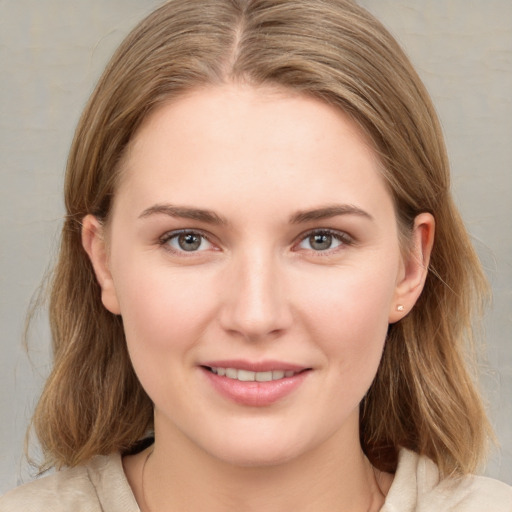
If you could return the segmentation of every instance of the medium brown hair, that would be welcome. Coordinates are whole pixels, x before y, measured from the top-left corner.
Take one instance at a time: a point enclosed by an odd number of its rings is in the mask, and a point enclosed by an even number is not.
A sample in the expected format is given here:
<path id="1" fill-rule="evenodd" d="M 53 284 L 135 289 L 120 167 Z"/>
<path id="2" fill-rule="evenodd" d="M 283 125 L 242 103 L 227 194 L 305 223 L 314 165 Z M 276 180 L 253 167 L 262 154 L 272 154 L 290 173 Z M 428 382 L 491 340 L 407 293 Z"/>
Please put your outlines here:
<path id="1" fill-rule="evenodd" d="M 121 318 L 108 312 L 101 303 L 99 286 L 81 242 L 81 218 L 91 213 L 107 221 L 120 173 L 120 162 L 140 124 L 158 106 L 195 88 L 238 81 L 255 85 L 276 85 L 312 96 L 346 112 L 359 124 L 372 141 L 395 204 L 401 237 L 406 240 L 417 213 L 432 212 L 436 222 L 435 242 L 425 287 L 415 307 L 403 320 L 390 326 L 382 360 L 376 378 L 361 405 L 361 445 L 372 463 L 381 470 L 395 471 L 399 446 L 430 456 L 440 467 L 442 474 L 462 474 L 473 471 L 482 458 L 489 426 L 468 368 L 466 344 L 471 338 L 473 317 L 479 313 L 486 286 L 482 270 L 449 192 L 449 166 L 439 122 L 426 90 L 397 42 L 369 13 L 349 0 L 171 0 L 141 22 L 123 42 L 102 76 L 80 120 L 70 152 L 65 183 L 66 220 L 63 227 L 60 253 L 51 288 L 50 316 L 53 339 L 54 366 L 32 420 L 48 466 L 78 465 L 95 455 L 130 450 L 152 426 L 152 404 L 136 378 L 127 351 Z"/>

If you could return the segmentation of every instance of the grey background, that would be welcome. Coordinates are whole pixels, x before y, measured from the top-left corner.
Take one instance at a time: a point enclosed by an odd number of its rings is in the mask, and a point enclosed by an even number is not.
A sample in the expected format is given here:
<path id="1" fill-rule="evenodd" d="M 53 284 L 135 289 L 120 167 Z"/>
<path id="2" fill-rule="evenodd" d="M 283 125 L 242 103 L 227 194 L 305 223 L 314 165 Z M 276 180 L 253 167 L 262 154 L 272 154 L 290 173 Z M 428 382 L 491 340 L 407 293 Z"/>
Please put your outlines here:
<path id="1" fill-rule="evenodd" d="M 63 210 L 61 192 L 66 156 L 77 119 L 108 57 L 133 25 L 161 1 L 157 0 L 0 0 L 0 273 L 0 493 L 29 478 L 30 473 L 23 457 L 24 433 L 49 365 L 49 334 L 44 311 L 36 321 L 31 335 L 30 362 L 21 344 L 26 310 L 33 294 L 54 257 Z M 501 447 L 495 450 L 485 472 L 512 485 L 512 86 L 512 2 L 508 0 L 360 0 L 362 4 L 377 15 L 402 43 L 434 98 L 444 128 L 452 164 L 454 192 L 494 289 L 494 303 L 486 318 L 487 362 L 483 362 L 485 395 Z"/>

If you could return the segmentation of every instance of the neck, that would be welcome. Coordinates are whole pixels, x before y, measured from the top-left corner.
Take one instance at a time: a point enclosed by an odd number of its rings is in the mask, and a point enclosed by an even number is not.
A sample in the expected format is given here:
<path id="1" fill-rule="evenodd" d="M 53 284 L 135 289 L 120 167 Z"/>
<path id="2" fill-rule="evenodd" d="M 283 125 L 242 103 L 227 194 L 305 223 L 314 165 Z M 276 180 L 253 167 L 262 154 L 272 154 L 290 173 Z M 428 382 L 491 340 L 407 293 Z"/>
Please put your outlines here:
<path id="1" fill-rule="evenodd" d="M 205 452 L 179 433 L 169 443 L 169 436 L 160 435 L 157 429 L 154 446 L 138 456 L 138 462 L 128 476 L 143 512 L 163 512 L 179 510 L 189 512 L 203 511 L 207 502 L 209 512 L 225 512 L 235 510 L 277 512 L 290 509 L 299 512 L 325 510 L 366 512 L 380 509 L 384 499 L 376 480 L 374 471 L 357 442 L 346 445 L 336 434 L 322 445 L 292 460 L 270 465 L 255 467 L 235 465 L 212 456 Z"/>

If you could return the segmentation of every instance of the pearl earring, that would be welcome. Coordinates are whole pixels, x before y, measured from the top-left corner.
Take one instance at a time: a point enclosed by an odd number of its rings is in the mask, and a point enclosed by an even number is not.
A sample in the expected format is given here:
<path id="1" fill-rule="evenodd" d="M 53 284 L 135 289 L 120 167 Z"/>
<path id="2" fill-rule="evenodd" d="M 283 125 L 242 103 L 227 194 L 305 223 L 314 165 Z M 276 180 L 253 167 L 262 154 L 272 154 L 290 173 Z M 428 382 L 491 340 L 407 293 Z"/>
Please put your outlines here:
<path id="1" fill-rule="evenodd" d="M 402 304 L 398 305 L 397 306 L 397 311 L 401 311 L 400 312 L 404 311 L 405 307 L 404 309 L 404 305 L 400 305 Z"/>

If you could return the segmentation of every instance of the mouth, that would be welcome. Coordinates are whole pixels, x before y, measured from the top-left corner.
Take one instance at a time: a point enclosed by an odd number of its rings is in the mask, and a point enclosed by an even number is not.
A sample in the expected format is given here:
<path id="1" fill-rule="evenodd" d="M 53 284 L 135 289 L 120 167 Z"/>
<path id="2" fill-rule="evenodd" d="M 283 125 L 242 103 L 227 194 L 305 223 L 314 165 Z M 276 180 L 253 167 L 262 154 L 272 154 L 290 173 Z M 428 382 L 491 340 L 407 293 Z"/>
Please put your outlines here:
<path id="1" fill-rule="evenodd" d="M 219 376 L 243 382 L 268 382 L 280 380 L 293 377 L 298 374 L 308 370 L 308 367 L 299 371 L 276 369 L 277 370 L 259 371 L 254 371 L 229 367 L 216 367 L 202 366 L 207 370 Z"/>
<path id="2" fill-rule="evenodd" d="M 199 366 L 214 389 L 224 397 L 240 405 L 261 407 L 270 405 L 290 395 L 302 385 L 306 378 L 312 371 L 312 367 L 306 367 L 275 361 L 268 361 L 256 363 L 239 360 L 235 361 L 216 361 L 203 364 Z"/>

